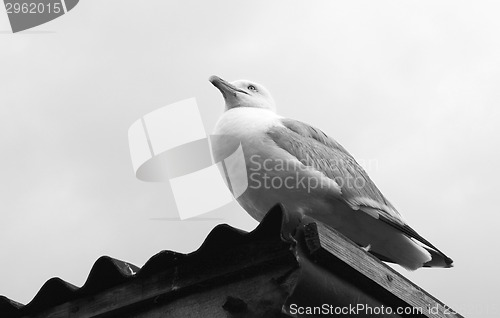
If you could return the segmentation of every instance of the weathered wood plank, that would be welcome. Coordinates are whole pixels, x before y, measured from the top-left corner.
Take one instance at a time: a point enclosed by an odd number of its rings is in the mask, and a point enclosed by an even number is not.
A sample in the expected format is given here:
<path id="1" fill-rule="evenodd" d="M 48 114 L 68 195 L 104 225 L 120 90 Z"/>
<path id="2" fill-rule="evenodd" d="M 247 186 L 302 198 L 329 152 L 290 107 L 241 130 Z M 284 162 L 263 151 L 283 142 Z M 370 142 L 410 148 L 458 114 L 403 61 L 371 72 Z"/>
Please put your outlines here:
<path id="1" fill-rule="evenodd" d="M 284 268 L 261 273 L 259 275 L 221 286 L 208 290 L 198 292 L 194 292 L 170 302 L 160 303 L 155 306 L 147 306 L 145 310 L 137 314 L 133 313 L 119 316 L 123 318 L 162 318 L 166 317 L 181 318 L 196 318 L 200 317 L 211 318 L 262 318 L 291 317 L 281 313 L 281 308 L 285 300 L 294 284 L 295 275 L 289 275 L 289 269 Z M 235 299 L 242 304 L 239 306 L 223 306 L 228 302 L 228 297 Z M 293 282 L 282 283 L 278 283 L 278 277 L 285 277 Z M 295 272 L 300 271 L 296 267 Z"/>
<path id="2" fill-rule="evenodd" d="M 320 250 L 324 250 L 337 258 L 382 287 L 409 305 L 415 308 L 422 308 L 422 314 L 427 317 L 432 318 L 464 318 L 421 288 L 416 285 L 373 256 L 362 249 L 350 240 L 334 229 L 320 222 L 313 222 L 305 226 L 305 237 L 307 245 L 311 253 L 316 253 Z"/>

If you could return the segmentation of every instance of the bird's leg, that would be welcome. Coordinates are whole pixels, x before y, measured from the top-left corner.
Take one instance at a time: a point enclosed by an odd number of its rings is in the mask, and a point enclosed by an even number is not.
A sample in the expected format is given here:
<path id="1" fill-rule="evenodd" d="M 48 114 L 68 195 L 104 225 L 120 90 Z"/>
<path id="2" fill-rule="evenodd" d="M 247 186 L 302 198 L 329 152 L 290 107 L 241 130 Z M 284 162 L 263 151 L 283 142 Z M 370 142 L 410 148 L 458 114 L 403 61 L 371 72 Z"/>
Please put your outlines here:
<path id="1" fill-rule="evenodd" d="M 365 247 L 361 246 L 361 250 L 362 248 L 365 252 L 369 252 L 371 249 L 371 244 L 369 244 Z"/>

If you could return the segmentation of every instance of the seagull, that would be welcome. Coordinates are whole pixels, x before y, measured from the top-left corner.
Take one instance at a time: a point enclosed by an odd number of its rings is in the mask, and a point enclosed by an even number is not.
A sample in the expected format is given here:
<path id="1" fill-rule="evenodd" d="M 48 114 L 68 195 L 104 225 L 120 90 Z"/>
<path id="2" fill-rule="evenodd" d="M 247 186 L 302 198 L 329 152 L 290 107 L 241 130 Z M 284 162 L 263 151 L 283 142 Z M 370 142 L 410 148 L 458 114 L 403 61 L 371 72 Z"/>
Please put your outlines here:
<path id="1" fill-rule="evenodd" d="M 294 211 L 304 217 L 311 217 L 332 227 L 366 250 L 384 261 L 396 263 L 409 270 L 415 270 L 421 267 L 453 267 L 453 261 L 409 226 L 398 211 L 384 196 L 369 177 L 366 172 L 343 146 L 320 130 L 305 123 L 292 119 L 282 117 L 276 113 L 276 105 L 269 91 L 260 84 L 246 80 L 239 80 L 230 83 L 217 76 L 212 76 L 208 79 L 222 94 L 225 101 L 225 111 L 218 121 L 214 130 L 215 136 L 228 136 L 237 140 L 243 150 L 246 168 L 247 188 L 237 199 L 238 203 L 255 219 L 260 222 L 271 208 L 278 203 L 283 204 L 287 210 Z M 220 161 L 234 152 L 234 147 L 231 143 L 217 142 L 212 144 L 212 150 L 215 160 Z"/>

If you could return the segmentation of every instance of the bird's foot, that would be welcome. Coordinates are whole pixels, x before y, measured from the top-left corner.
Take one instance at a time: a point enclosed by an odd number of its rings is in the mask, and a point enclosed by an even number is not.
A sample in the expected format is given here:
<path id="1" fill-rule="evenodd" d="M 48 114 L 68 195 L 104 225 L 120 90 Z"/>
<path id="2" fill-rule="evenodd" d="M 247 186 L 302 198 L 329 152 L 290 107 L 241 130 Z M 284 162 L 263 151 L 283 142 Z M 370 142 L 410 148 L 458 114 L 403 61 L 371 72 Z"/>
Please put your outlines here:
<path id="1" fill-rule="evenodd" d="M 361 250 L 362 248 L 365 252 L 369 252 L 371 249 L 371 244 L 369 244 L 365 247 L 361 247 Z"/>

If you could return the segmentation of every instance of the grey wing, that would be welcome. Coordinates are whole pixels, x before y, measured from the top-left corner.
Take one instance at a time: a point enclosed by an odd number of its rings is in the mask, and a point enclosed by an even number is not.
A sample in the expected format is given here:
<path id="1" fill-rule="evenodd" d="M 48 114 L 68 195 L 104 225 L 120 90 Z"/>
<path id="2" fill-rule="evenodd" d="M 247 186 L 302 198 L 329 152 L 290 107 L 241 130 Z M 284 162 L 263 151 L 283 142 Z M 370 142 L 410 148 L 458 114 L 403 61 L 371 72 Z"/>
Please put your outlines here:
<path id="1" fill-rule="evenodd" d="M 281 148 L 288 152 L 303 164 L 319 171 L 337 183 L 341 189 L 341 195 L 340 199 L 347 203 L 353 210 L 360 210 L 386 223 L 438 252 L 447 258 L 444 254 L 410 227 L 406 223 L 398 212 L 384 196 L 369 177 L 366 172 L 356 161 L 341 145 L 318 129 L 299 121 L 288 119 L 281 119 L 283 127 L 274 127 L 268 133 L 269 137 Z"/>
<path id="2" fill-rule="evenodd" d="M 366 212 L 377 218 L 381 214 L 399 224 L 405 224 L 401 216 L 384 196 L 369 177 L 365 171 L 347 151 L 338 143 L 334 139 L 330 138 L 320 130 L 299 121 L 288 119 L 281 119 L 283 127 L 275 127 L 267 133 L 277 145 L 288 152 L 303 164 L 313 168 L 336 182 L 341 189 L 341 199 L 356 210 L 367 207 Z"/>

